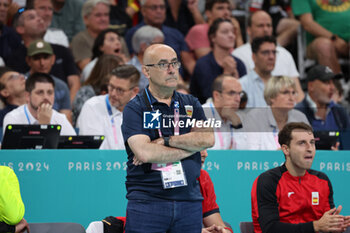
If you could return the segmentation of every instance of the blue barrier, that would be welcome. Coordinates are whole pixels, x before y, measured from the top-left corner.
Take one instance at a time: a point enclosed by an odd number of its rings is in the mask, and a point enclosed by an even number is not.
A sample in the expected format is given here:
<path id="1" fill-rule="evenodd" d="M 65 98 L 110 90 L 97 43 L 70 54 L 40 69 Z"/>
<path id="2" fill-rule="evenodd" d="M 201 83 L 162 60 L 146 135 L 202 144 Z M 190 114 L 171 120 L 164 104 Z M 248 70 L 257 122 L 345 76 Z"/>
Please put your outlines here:
<path id="1" fill-rule="evenodd" d="M 77 222 L 86 227 L 91 221 L 100 220 L 109 215 L 124 216 L 127 201 L 125 195 L 126 153 L 122 151 L 78 150 L 42 150 L 38 151 L 30 150 L 0 150 L 0 165 L 6 165 L 12 167 L 19 178 L 23 200 L 26 207 L 26 213 L 25 218 L 30 222 Z M 284 157 L 281 151 L 209 151 L 209 155 L 204 165 L 204 169 L 208 171 L 214 183 L 218 202 L 223 218 L 232 225 L 235 232 L 239 232 L 239 221 L 251 221 L 250 212 L 250 192 L 253 181 L 262 172 L 283 163 Z M 347 182 L 350 180 L 350 151 L 333 152 L 325 151 L 318 151 L 313 165 L 314 169 L 325 172 L 331 180 L 334 188 L 334 196 L 336 205 L 343 204 L 343 214 L 350 215 L 350 188 Z"/>

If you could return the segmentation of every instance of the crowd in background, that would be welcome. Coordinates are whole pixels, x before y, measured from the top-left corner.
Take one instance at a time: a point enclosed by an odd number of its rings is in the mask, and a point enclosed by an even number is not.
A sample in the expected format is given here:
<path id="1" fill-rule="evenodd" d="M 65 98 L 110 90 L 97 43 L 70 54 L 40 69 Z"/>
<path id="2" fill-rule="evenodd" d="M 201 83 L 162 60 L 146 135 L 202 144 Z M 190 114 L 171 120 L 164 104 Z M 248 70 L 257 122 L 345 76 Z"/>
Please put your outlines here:
<path id="1" fill-rule="evenodd" d="M 3 127 L 5 115 L 19 106 L 28 104 L 25 85 L 27 77 L 36 73 L 50 74 L 54 81 L 55 97 L 51 104 L 54 110 L 65 115 L 74 128 L 78 129 L 77 120 L 86 101 L 93 97 L 102 95 L 111 96 L 110 85 L 111 72 L 120 65 L 131 64 L 140 72 L 138 89 L 140 93 L 148 86 L 148 80 L 142 72 L 144 50 L 154 43 L 163 43 L 172 47 L 176 52 L 180 62 L 181 83 L 178 88 L 197 97 L 212 117 L 216 116 L 229 127 L 220 129 L 224 132 L 223 140 L 232 141 L 235 136 L 254 138 L 253 132 L 277 134 L 287 122 L 294 121 L 285 114 L 293 112 L 304 115 L 296 119 L 310 124 L 314 129 L 322 131 L 343 131 L 349 128 L 348 88 L 349 68 L 349 30 L 346 19 L 350 16 L 350 9 L 346 3 L 307 1 L 270 1 L 254 0 L 250 1 L 216 0 L 85 0 L 28 0 L 24 3 L 13 0 L 0 0 L 0 64 L 0 92 L 2 103 L 0 114 L 0 122 Z M 234 145 L 213 147 L 217 149 L 278 149 L 280 145 L 262 146 L 240 145 L 238 138 Z M 302 52 L 304 62 L 313 61 L 317 70 L 301 77 L 297 66 Z M 268 123 L 250 124 L 265 109 L 272 109 Z M 230 129 L 232 112 L 238 114 L 242 128 Z M 266 97 L 270 81 L 280 89 L 272 96 Z M 122 112 L 123 107 L 112 106 L 111 115 L 105 110 L 106 120 L 116 112 Z M 231 85 L 224 85 L 226 78 L 219 78 L 219 82 L 213 81 L 222 75 L 235 78 L 238 82 L 229 81 Z M 119 101 L 129 90 L 118 88 L 115 99 Z M 289 104 L 280 103 L 279 94 L 283 92 Z M 298 46 L 297 37 L 306 37 L 306 43 Z M 224 93 L 226 89 L 241 89 L 236 96 L 234 91 Z M 214 106 L 214 112 L 209 109 Z"/>

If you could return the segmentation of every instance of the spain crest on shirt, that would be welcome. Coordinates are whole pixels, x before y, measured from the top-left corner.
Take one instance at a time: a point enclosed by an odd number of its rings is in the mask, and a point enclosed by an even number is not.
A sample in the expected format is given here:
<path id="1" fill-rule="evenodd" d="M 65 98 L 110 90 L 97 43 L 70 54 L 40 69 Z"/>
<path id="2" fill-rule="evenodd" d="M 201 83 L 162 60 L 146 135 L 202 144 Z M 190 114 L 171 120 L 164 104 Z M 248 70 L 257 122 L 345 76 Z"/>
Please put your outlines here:
<path id="1" fill-rule="evenodd" d="M 312 205 L 319 205 L 319 192 L 312 192 Z"/>

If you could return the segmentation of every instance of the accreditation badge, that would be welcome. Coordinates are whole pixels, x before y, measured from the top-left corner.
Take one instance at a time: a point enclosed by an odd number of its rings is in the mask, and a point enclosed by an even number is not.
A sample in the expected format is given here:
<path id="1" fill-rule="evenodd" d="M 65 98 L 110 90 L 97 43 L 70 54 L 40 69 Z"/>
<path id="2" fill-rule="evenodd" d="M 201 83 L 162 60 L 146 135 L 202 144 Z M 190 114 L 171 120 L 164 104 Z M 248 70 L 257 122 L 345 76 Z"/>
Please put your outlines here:
<path id="1" fill-rule="evenodd" d="M 161 171 L 161 176 L 164 190 L 165 189 L 176 188 L 178 187 L 187 186 L 187 182 L 183 169 L 181 161 L 176 162 L 164 164 L 152 164 L 152 170 L 156 170 Z"/>

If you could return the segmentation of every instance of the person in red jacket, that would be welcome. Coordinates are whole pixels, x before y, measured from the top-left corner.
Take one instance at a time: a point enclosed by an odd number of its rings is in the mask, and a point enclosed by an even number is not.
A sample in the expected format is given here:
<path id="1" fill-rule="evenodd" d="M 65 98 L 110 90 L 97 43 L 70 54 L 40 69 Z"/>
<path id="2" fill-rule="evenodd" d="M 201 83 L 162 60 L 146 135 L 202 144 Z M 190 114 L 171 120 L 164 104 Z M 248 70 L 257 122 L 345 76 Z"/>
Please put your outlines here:
<path id="1" fill-rule="evenodd" d="M 204 228 L 202 228 L 202 233 L 234 233 L 230 227 L 226 226 L 222 219 L 219 209 L 219 207 L 216 202 L 216 196 L 213 184 L 209 175 L 207 171 L 201 168 L 200 177 L 198 178 L 200 185 L 200 190 L 202 195 L 204 199 L 202 202 L 203 224 Z M 203 166 L 205 160 L 208 155 L 207 150 L 203 150 L 201 153 L 201 160 Z"/>
<path id="2" fill-rule="evenodd" d="M 312 129 L 309 125 L 299 122 L 287 123 L 284 128 L 279 132 L 278 139 L 286 160 L 282 166 L 271 169 L 261 174 L 254 182 L 251 193 L 252 215 L 255 233 L 273 233 L 278 232 L 289 233 L 340 232 L 345 231 L 350 225 L 350 216 L 343 216 L 339 214 L 343 206 L 335 207 L 333 200 L 333 192 L 331 183 L 326 174 L 310 169 L 315 155 L 315 141 Z"/>

